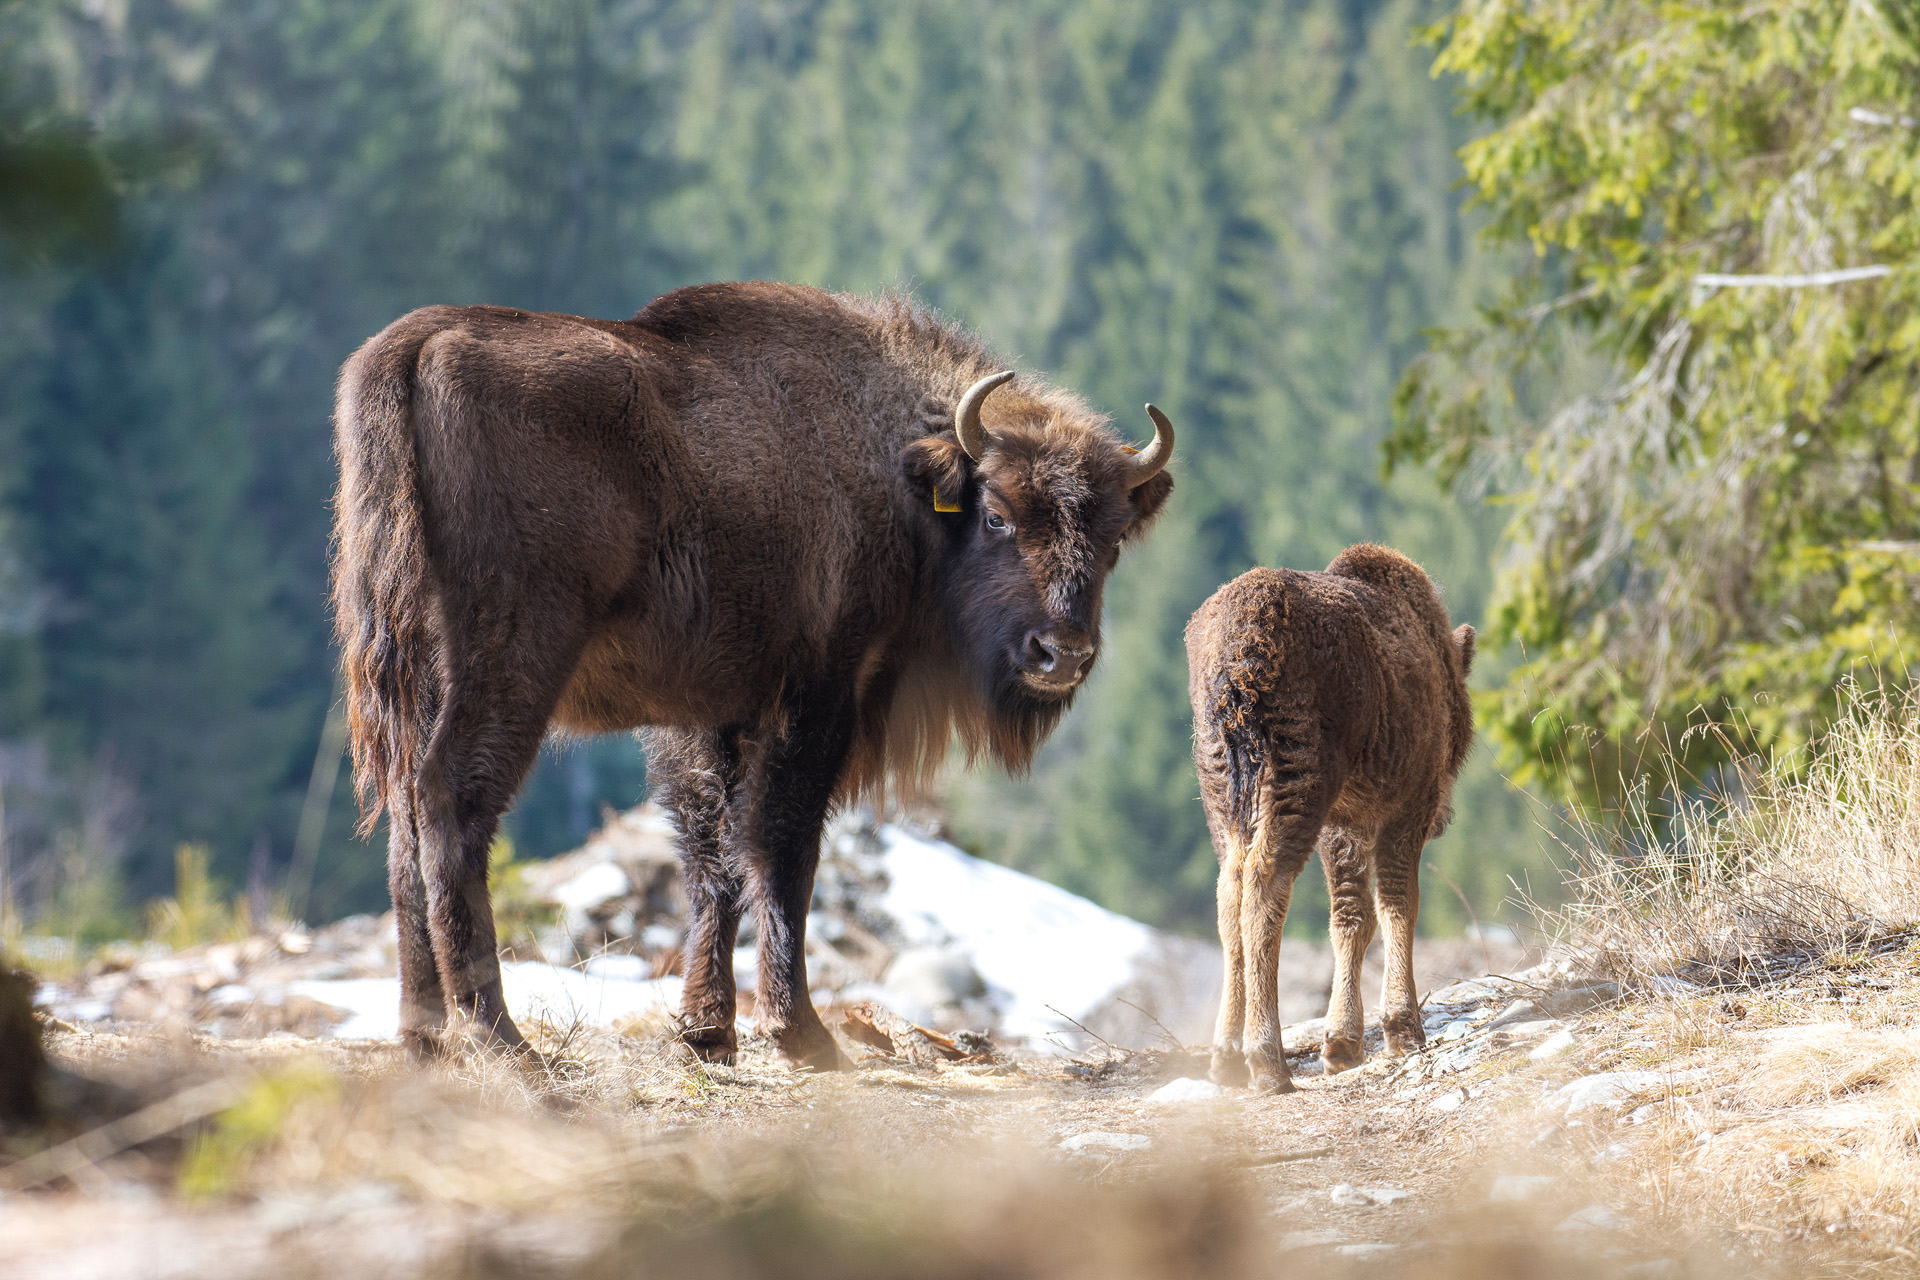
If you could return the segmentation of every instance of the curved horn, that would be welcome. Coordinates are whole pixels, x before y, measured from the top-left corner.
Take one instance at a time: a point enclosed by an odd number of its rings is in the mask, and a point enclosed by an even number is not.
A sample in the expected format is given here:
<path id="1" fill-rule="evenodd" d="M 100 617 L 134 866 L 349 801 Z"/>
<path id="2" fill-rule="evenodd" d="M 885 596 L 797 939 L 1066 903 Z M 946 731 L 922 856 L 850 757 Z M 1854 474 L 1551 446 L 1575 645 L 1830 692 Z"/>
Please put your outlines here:
<path id="1" fill-rule="evenodd" d="M 1014 371 L 1007 370 L 982 378 L 970 386 L 957 405 L 954 416 L 955 431 L 962 449 L 976 463 L 982 460 L 990 444 L 989 436 L 980 423 L 979 413 L 984 400 L 991 391 L 1015 377 Z"/>
<path id="2" fill-rule="evenodd" d="M 1165 467 L 1170 459 L 1175 439 L 1174 428 L 1165 415 L 1150 402 L 1144 407 L 1155 425 L 1155 439 L 1129 459 L 1134 470 L 1129 479 L 1129 488 L 1136 487 L 1151 479 Z"/>

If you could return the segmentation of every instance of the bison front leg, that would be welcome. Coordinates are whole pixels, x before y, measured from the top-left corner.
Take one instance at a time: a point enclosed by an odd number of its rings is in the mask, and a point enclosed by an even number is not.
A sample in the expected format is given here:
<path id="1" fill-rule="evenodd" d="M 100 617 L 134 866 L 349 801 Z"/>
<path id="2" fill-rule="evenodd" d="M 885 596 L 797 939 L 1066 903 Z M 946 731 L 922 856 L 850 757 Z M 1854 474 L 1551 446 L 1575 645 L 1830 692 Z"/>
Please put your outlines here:
<path id="1" fill-rule="evenodd" d="M 766 744 L 751 781 L 740 832 L 759 926 L 756 1025 L 795 1066 L 834 1071 L 845 1065 L 833 1038 L 811 1004 L 804 950 L 806 925 L 827 811 L 852 741 L 851 709 L 802 704 L 788 714 L 783 729 Z"/>
<path id="2" fill-rule="evenodd" d="M 727 854 L 727 808 L 738 786 L 741 764 L 738 735 L 728 731 L 658 731 L 650 739 L 650 768 L 661 804 L 676 818 L 690 921 L 683 951 L 684 990 L 680 1017 L 680 1039 L 700 1060 L 731 1064 L 736 1052 L 736 992 L 733 962 L 742 902 L 742 880 Z"/>

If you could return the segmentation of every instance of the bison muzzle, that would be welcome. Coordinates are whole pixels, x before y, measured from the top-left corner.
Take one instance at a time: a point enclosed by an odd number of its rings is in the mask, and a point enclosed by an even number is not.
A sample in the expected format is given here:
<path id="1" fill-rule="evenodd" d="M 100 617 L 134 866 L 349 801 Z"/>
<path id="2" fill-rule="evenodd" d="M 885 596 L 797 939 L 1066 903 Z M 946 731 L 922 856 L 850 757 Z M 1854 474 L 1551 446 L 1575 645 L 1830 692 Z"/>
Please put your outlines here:
<path id="1" fill-rule="evenodd" d="M 338 386 L 335 598 L 364 831 L 386 810 L 406 1038 L 430 1051 L 454 1028 L 484 1044 L 523 1044 L 503 1003 L 486 871 L 495 829 L 550 729 L 587 734 L 650 726 L 650 771 L 679 828 L 690 908 L 682 1035 L 704 1058 L 726 1060 L 735 1050 L 732 955 L 743 908 L 758 912 L 758 1024 L 792 1061 L 826 1067 L 840 1057 L 809 1000 L 802 943 L 823 824 L 831 806 L 894 781 L 911 785 L 935 770 L 952 743 L 1019 771 L 1082 686 L 1097 654 L 1103 586 L 1124 544 L 1140 536 L 1170 494 L 1171 427 L 1155 412 L 1156 440 L 1136 453 L 1076 397 L 1006 372 L 977 341 L 900 299 L 863 300 L 784 284 L 705 285 L 662 295 L 626 323 L 487 307 L 431 307 L 400 318 L 347 361 Z"/>
<path id="2" fill-rule="evenodd" d="M 1215 1081 L 1277 1091 L 1292 1089 L 1278 1021 L 1277 955 L 1294 881 L 1317 844 L 1329 888 L 1335 969 L 1323 1055 L 1330 1072 L 1356 1065 L 1364 1058 L 1360 970 L 1378 920 L 1387 933 L 1382 1021 L 1389 1051 L 1407 1053 L 1425 1042 L 1412 976 L 1412 940 L 1419 907 L 1418 869 L 1423 846 L 1449 821 L 1452 785 L 1472 741 L 1472 720 L 1466 684 L 1474 649 L 1474 631 L 1464 623 L 1454 632 L 1432 582 L 1414 562 L 1384 547 L 1360 545 L 1343 552 L 1324 573 L 1255 569 L 1225 585 L 1196 611 L 1187 632 L 1196 760 L 1208 824 L 1220 861 L 1216 908 L 1226 970 L 1211 1068 Z"/>

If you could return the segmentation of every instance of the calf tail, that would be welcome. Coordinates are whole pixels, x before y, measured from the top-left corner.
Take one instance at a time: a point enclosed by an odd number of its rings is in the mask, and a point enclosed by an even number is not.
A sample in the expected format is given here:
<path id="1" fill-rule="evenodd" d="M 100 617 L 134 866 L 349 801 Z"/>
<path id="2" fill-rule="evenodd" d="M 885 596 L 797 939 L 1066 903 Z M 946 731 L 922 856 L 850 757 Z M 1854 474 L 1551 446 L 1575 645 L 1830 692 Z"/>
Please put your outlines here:
<path id="1" fill-rule="evenodd" d="M 1249 685 L 1247 668 L 1238 662 L 1220 665 L 1209 681 L 1205 713 L 1220 741 L 1224 758 L 1228 821 L 1240 836 L 1250 840 L 1269 765 L 1267 737 L 1263 729 L 1258 691 Z"/>
<path id="2" fill-rule="evenodd" d="M 335 516 L 333 587 L 337 636 L 342 649 L 356 791 L 361 807 L 360 835 L 367 836 L 396 791 L 412 778 L 439 700 L 432 619 L 436 609 L 419 498 L 413 412 L 415 370 L 420 350 L 434 329 L 402 320 L 367 342 L 343 367 L 336 394 L 335 441 L 340 480 Z"/>

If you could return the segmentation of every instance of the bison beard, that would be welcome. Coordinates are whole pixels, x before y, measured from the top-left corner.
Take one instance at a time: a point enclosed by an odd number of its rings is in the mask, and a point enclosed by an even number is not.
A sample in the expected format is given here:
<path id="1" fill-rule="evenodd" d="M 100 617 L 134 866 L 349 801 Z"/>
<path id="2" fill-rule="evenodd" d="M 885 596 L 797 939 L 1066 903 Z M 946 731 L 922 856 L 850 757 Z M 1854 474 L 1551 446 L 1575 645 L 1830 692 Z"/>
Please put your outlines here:
<path id="1" fill-rule="evenodd" d="M 758 1024 L 794 1062 L 832 1067 L 839 1054 L 808 1000 L 803 935 L 823 824 L 832 805 L 893 780 L 910 787 L 934 771 L 952 743 L 1020 771 L 1071 701 L 1097 651 L 1102 589 L 1123 545 L 1142 534 L 1170 493 L 1171 426 L 1154 409 L 1155 442 L 1136 454 L 1076 397 L 1005 373 L 978 343 L 899 299 L 866 300 L 765 283 L 702 286 L 661 296 L 626 323 L 483 307 L 422 309 L 395 322 L 346 362 L 335 406 L 339 491 L 334 592 L 364 830 L 388 812 L 390 884 L 398 922 L 403 1035 L 421 1051 L 436 1051 L 450 1028 L 492 1045 L 523 1044 L 503 1004 L 486 872 L 494 831 L 551 727 L 587 734 L 649 726 L 658 793 L 678 822 L 691 912 L 682 1034 L 701 1056 L 725 1060 L 735 1051 L 732 953 L 743 908 L 758 912 Z"/>
<path id="2" fill-rule="evenodd" d="M 1382 1020 L 1389 1051 L 1408 1052 L 1425 1041 L 1412 979 L 1411 944 L 1419 906 L 1418 869 L 1424 844 L 1447 823 L 1453 783 L 1472 740 L 1466 678 L 1474 652 L 1472 627 L 1453 630 L 1432 583 L 1416 564 L 1385 547 L 1350 547 L 1322 573 L 1255 569 L 1219 589 L 1195 614 L 1187 633 L 1196 761 L 1209 827 L 1221 862 L 1216 905 L 1226 970 L 1212 1064 L 1215 1081 L 1285 1092 L 1292 1087 L 1278 1021 L 1277 961 L 1292 885 L 1317 843 L 1329 887 L 1335 966 L 1324 1053 L 1329 1071 L 1356 1065 L 1363 1056 L 1360 968 L 1378 921 L 1387 931 Z"/>

